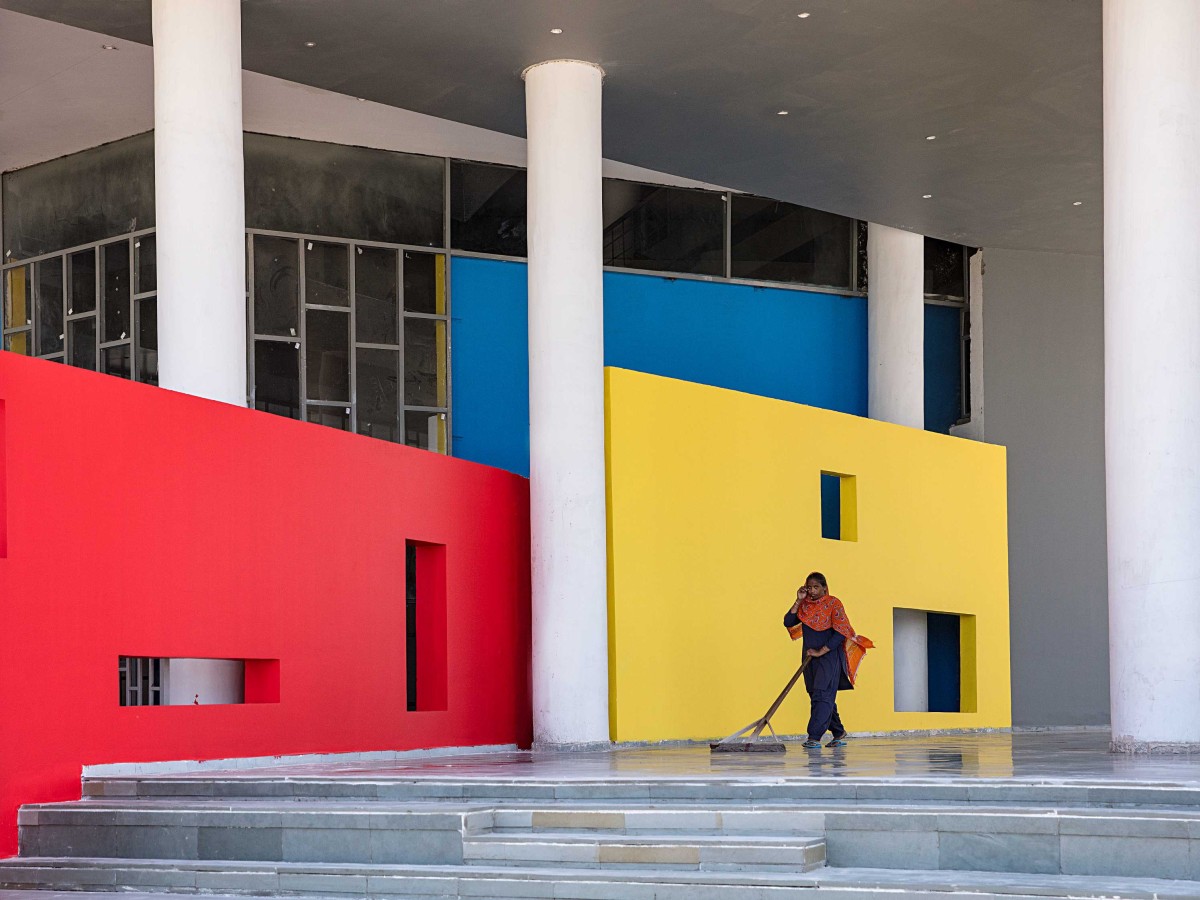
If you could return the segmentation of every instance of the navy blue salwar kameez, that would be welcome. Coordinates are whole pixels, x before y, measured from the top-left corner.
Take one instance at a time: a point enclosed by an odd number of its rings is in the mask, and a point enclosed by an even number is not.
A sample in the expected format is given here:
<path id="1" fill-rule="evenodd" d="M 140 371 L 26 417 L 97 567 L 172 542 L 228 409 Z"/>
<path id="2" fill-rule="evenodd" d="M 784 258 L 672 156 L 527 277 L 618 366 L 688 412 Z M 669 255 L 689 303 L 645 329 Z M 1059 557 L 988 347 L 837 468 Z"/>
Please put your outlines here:
<path id="1" fill-rule="evenodd" d="M 812 657 L 804 672 L 804 681 L 811 700 L 811 712 L 807 730 L 808 738 L 813 741 L 820 741 L 826 731 L 830 731 L 834 739 L 841 738 L 846 732 L 837 710 L 836 697 L 838 690 L 848 690 L 853 688 L 846 666 L 846 654 L 841 651 L 846 638 L 834 628 L 818 631 L 803 623 L 803 650 L 806 656 L 808 650 L 819 650 L 828 646 L 829 651 L 821 656 Z M 791 629 L 802 623 L 796 613 L 788 612 L 784 618 L 784 626 Z"/>

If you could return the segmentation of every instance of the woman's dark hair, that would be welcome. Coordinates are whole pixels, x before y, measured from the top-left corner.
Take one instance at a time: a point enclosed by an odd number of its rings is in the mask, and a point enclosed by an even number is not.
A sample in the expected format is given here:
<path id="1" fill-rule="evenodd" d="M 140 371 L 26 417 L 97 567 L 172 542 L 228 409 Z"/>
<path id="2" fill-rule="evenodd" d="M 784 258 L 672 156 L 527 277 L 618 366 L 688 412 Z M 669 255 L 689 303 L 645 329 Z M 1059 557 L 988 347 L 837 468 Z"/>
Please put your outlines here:
<path id="1" fill-rule="evenodd" d="M 805 580 L 806 585 L 809 580 L 815 580 L 824 588 L 828 591 L 828 584 L 824 575 L 819 572 L 811 572 Z"/>

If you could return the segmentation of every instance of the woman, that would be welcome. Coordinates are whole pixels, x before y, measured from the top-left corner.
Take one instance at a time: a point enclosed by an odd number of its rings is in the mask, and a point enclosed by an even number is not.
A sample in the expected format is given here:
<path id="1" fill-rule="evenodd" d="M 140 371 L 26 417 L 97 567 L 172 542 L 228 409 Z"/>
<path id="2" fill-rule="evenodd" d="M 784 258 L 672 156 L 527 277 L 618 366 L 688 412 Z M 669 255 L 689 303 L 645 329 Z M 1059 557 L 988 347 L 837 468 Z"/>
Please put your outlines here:
<path id="1" fill-rule="evenodd" d="M 805 586 L 798 589 L 795 602 L 783 620 L 793 640 L 802 637 L 804 653 L 810 660 L 804 672 L 805 685 L 811 699 L 811 713 L 807 730 L 808 738 L 802 746 L 807 749 L 817 749 L 825 732 L 830 730 L 832 738 L 827 747 L 845 747 L 846 731 L 840 719 L 836 704 L 836 691 L 853 689 L 858 666 L 867 649 L 873 647 L 872 641 L 854 632 L 840 599 L 829 594 L 826 578 L 818 571 L 807 576 Z"/>

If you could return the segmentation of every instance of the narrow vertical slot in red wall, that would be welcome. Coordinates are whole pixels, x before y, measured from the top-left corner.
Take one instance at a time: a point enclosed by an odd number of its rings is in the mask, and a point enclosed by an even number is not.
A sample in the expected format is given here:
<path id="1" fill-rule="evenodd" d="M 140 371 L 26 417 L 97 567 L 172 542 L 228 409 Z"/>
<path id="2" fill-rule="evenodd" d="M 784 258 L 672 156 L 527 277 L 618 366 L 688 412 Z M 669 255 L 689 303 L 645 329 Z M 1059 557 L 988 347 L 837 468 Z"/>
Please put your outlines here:
<path id="1" fill-rule="evenodd" d="M 408 563 L 415 566 L 415 627 L 408 636 L 407 647 L 410 654 L 415 653 L 415 678 L 409 681 L 409 709 L 417 711 L 445 711 L 448 707 L 447 610 L 446 572 L 446 545 L 409 541 L 406 546 Z"/>
<path id="2" fill-rule="evenodd" d="M 7 478 L 6 459 L 7 455 L 6 432 L 6 414 L 5 401 L 0 398 L 0 558 L 7 558 L 8 515 L 7 496 Z"/>

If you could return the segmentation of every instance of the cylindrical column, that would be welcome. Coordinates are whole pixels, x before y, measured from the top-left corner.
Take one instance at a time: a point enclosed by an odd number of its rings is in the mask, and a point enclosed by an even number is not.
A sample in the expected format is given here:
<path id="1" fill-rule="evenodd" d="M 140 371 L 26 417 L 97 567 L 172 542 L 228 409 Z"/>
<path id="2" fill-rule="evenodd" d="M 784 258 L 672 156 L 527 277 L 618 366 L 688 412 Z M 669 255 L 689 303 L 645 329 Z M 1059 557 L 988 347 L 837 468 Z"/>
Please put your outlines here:
<path id="1" fill-rule="evenodd" d="M 924 239 L 921 235 L 871 223 L 868 228 L 868 414 L 872 418 L 920 429 L 924 427 Z"/>
<path id="2" fill-rule="evenodd" d="M 604 438 L 601 97 L 603 71 L 592 63 L 559 59 L 530 67 L 525 71 L 528 144 L 528 290 L 533 649 L 533 709 L 535 741 L 540 744 L 582 744 L 609 741 L 607 611 L 607 554 Z"/>
<path id="3" fill-rule="evenodd" d="M 1200 55 L 1200 4 L 1194 0 L 1104 0 L 1104 214 L 1106 449 L 1111 704 L 1113 747 L 1126 750 L 1183 749 L 1200 745 L 1200 556 L 1200 309 Z"/>
<path id="4" fill-rule="evenodd" d="M 157 229 L 159 377 L 162 387 L 240 405 L 246 404 L 245 227 L 242 122 L 240 0 L 153 0 L 156 213 Z"/>

